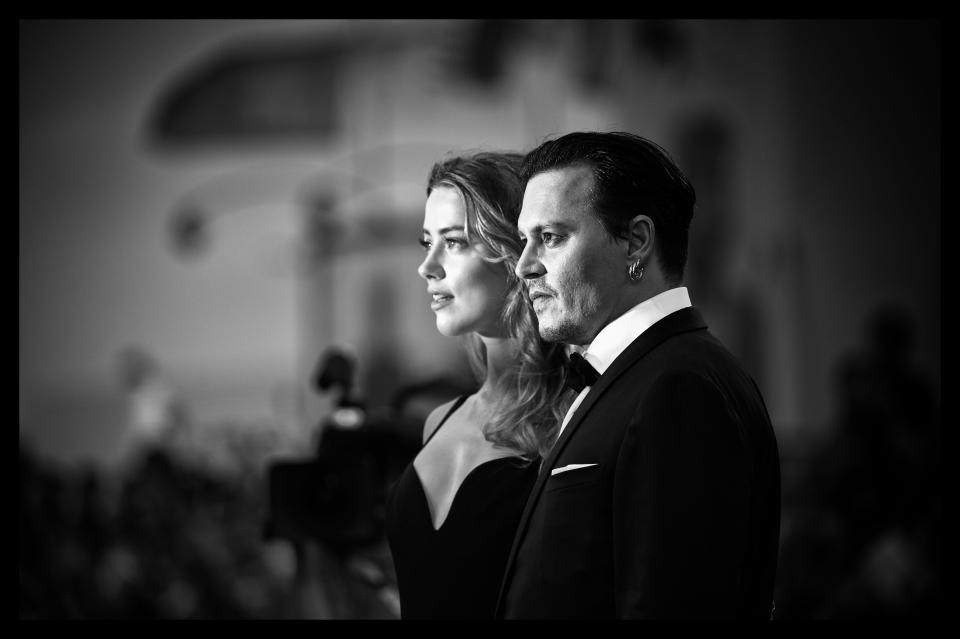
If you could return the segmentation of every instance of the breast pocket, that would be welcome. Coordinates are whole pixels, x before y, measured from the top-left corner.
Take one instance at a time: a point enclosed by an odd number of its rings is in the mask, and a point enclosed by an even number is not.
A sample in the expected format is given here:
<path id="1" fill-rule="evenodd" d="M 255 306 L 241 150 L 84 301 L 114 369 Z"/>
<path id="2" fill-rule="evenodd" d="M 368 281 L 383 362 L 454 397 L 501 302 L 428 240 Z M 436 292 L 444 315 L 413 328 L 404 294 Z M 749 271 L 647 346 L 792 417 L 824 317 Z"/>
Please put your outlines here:
<path id="1" fill-rule="evenodd" d="M 542 574 L 547 581 L 562 584 L 574 583 L 587 575 L 596 561 L 594 556 L 598 549 L 598 540 L 603 536 L 602 529 L 608 519 L 604 514 L 608 496 L 604 495 L 602 465 L 598 464 L 564 471 L 549 477 L 542 496 L 544 508 L 543 537 L 541 543 L 541 556 Z"/>
<path id="2" fill-rule="evenodd" d="M 600 474 L 601 464 L 586 464 L 581 466 L 575 465 L 569 469 L 564 467 L 552 470 L 551 475 L 548 479 L 545 491 L 551 492 L 598 481 Z"/>

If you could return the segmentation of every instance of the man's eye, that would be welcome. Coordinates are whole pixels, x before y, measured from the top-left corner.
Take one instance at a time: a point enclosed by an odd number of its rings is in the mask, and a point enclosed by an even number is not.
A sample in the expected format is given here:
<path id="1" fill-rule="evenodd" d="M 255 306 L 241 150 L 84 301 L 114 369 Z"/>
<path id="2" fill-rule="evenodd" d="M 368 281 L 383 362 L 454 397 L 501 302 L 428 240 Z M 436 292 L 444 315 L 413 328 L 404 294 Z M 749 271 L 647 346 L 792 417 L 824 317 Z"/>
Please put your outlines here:
<path id="1" fill-rule="evenodd" d="M 559 236 L 553 233 L 547 232 L 541 233 L 541 241 L 545 246 L 550 247 L 555 245 L 559 242 L 560 238 Z"/>

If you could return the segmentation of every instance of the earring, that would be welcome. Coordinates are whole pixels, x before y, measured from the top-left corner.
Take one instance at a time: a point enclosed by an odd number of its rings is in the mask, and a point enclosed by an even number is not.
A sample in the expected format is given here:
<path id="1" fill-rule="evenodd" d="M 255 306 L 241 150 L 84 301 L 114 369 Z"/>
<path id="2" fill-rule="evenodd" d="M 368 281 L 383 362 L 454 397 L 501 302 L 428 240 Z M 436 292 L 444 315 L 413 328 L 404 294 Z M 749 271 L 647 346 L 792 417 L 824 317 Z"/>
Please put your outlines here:
<path id="1" fill-rule="evenodd" d="M 643 278 L 644 268 L 641 264 L 639 259 L 629 266 L 628 273 L 631 281 L 638 282 Z"/>

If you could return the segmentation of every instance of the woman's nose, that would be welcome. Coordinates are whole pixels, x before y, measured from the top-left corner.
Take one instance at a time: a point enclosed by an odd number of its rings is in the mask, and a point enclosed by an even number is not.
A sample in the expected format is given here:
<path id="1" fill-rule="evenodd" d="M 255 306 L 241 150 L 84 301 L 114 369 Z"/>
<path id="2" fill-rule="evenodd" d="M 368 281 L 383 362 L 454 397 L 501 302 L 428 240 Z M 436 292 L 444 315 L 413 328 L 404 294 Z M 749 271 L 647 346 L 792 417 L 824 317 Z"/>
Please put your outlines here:
<path id="1" fill-rule="evenodd" d="M 441 279 L 445 276 L 443 269 L 437 258 L 435 249 L 431 248 L 427 253 L 423 261 L 419 266 L 417 271 L 421 278 L 426 280 L 437 279 Z"/>

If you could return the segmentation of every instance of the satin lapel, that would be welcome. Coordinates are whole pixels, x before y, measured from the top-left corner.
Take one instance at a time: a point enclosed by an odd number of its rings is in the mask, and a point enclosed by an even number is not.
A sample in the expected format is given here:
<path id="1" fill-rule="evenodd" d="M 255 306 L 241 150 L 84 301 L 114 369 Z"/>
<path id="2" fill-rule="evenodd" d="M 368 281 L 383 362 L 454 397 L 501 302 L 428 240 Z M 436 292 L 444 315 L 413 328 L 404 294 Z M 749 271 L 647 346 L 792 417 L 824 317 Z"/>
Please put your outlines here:
<path id="1" fill-rule="evenodd" d="M 549 477 L 556 459 L 590 410 L 604 393 L 632 364 L 666 339 L 678 334 L 695 330 L 705 329 L 706 325 L 700 313 L 693 306 L 675 312 L 658 321 L 638 337 L 615 359 L 586 396 L 571 418 L 561 435 L 542 465 L 539 474 L 523 511 L 509 556 L 497 606 L 498 612 L 502 604 L 507 578 L 511 571 L 520 542 L 525 534 L 531 513 Z"/>

